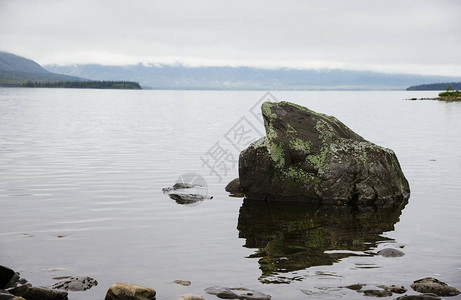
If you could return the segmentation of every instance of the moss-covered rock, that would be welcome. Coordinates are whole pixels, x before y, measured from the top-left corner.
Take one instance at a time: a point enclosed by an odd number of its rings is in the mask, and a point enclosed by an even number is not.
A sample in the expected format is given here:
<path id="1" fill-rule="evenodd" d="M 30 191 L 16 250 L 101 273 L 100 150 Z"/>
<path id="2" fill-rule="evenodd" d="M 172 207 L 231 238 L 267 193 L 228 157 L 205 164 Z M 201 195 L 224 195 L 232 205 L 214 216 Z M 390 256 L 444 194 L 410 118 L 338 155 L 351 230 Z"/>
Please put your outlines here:
<path id="1" fill-rule="evenodd" d="M 334 117 L 318 113 L 301 106 L 287 102 L 266 102 L 261 105 L 267 135 L 252 144 L 240 154 L 239 173 L 241 186 L 247 198 L 252 199 L 279 200 L 295 200 L 299 201 L 359 204 L 372 203 L 382 205 L 386 205 L 409 197 L 409 186 L 393 151 L 368 142 Z"/>

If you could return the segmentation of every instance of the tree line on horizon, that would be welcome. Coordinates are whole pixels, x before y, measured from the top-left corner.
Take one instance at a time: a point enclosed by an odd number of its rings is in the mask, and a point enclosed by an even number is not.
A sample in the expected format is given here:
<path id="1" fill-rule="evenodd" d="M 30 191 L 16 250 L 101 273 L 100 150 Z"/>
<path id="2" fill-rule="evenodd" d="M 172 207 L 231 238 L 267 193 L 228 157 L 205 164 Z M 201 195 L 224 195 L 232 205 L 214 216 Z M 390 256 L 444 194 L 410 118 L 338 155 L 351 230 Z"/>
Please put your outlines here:
<path id="1" fill-rule="evenodd" d="M 20 86 L 22 87 L 47 88 L 69 88 L 106 89 L 142 89 L 138 82 L 126 81 L 70 81 L 48 82 L 32 81 L 28 81 Z"/>
<path id="2" fill-rule="evenodd" d="M 407 88 L 408 91 L 425 90 L 447 90 L 450 86 L 450 90 L 460 90 L 461 88 L 461 82 L 452 82 L 448 83 L 439 83 L 423 84 L 419 85 L 411 86 Z"/>

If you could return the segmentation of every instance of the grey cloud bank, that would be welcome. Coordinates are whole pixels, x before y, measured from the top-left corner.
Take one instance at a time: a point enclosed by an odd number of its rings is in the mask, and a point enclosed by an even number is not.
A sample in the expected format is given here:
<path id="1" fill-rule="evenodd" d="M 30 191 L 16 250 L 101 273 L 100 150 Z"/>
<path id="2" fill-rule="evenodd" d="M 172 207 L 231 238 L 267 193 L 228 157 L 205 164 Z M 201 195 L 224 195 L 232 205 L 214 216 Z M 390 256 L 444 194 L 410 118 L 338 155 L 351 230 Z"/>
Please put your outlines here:
<path id="1" fill-rule="evenodd" d="M 387 72 L 461 76 L 461 22 L 459 16 L 461 1 L 402 0 L 398 1 L 283 1 L 167 1 L 80 1 L 68 0 L 60 1 L 2 0 L 0 4 L 0 50 L 7 51 L 33 59 L 41 64 L 75 64 L 96 63 L 110 65 L 123 65 L 140 63 L 183 64 L 187 66 L 252 66 L 268 68 L 284 67 L 295 68 L 336 68 Z"/>

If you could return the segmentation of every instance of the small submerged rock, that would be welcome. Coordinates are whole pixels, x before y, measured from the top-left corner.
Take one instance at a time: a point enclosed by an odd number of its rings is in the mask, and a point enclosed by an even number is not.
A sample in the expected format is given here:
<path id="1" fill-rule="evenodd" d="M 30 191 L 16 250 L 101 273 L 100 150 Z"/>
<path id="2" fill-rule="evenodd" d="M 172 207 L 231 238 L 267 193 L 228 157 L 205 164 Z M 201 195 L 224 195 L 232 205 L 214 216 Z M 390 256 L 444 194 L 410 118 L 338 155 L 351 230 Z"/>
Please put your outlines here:
<path id="1" fill-rule="evenodd" d="M 240 180 L 239 178 L 235 178 L 226 185 L 225 190 L 230 193 L 230 196 L 235 197 L 242 197 L 244 196 L 243 191 L 240 184 Z"/>
<path id="2" fill-rule="evenodd" d="M 343 287 L 346 288 L 356 291 L 360 291 L 362 288 L 363 286 L 364 288 L 365 284 L 351 284 L 353 285 L 345 286 Z"/>
<path id="3" fill-rule="evenodd" d="M 393 293 L 396 293 L 401 294 L 406 292 L 406 289 L 402 286 L 391 285 L 391 286 L 382 285 L 372 286 L 364 284 L 352 284 L 354 285 L 344 286 L 344 287 L 355 291 L 359 293 L 361 293 L 365 296 L 384 297 L 388 297 L 393 295 Z"/>
<path id="4" fill-rule="evenodd" d="M 418 292 L 423 293 L 432 293 L 441 296 L 457 296 L 461 292 L 457 289 L 448 285 L 447 284 L 436 279 L 431 277 L 427 277 L 415 281 L 411 286 L 412 289 Z"/>
<path id="5" fill-rule="evenodd" d="M 185 280 L 174 280 L 173 282 L 180 285 L 185 286 L 189 286 L 191 285 L 191 281 Z"/>
<path id="6" fill-rule="evenodd" d="M 179 204 L 191 204 L 208 199 L 212 199 L 214 196 L 208 196 L 208 191 L 206 181 L 200 175 L 192 173 L 188 173 L 181 176 L 175 184 L 171 187 L 163 188 L 162 192 L 167 195 L 174 200 Z"/>
<path id="7" fill-rule="evenodd" d="M 219 287 L 215 286 L 213 287 L 209 287 L 204 291 L 209 294 L 215 295 L 219 298 L 224 299 L 236 299 L 257 300 L 267 300 L 272 299 L 270 295 L 265 294 L 252 290 L 245 288 L 235 288 Z"/>
<path id="8" fill-rule="evenodd" d="M 394 293 L 401 294 L 405 293 L 407 290 L 404 286 L 400 286 L 393 285 L 389 286 L 385 286 L 385 290 L 386 289 Z"/>
<path id="9" fill-rule="evenodd" d="M 377 252 L 377 254 L 382 256 L 385 257 L 401 257 L 405 255 L 405 253 L 397 249 L 391 248 L 385 248 Z"/>
<path id="10" fill-rule="evenodd" d="M 142 286 L 134 284 L 122 283 L 114 283 L 109 289 L 106 294 L 105 300 L 151 300 L 155 299 L 156 291 L 147 287 Z"/>
<path id="11" fill-rule="evenodd" d="M 57 283 L 52 286 L 53 289 L 60 289 L 70 291 L 84 291 L 98 285 L 98 283 L 94 278 L 88 277 L 69 277 L 65 280 L 61 281 Z M 64 277 L 60 277 L 59 279 L 64 279 Z"/>
<path id="12" fill-rule="evenodd" d="M 392 292 L 388 290 L 382 289 L 372 289 L 368 290 L 364 290 L 362 291 L 365 296 L 383 297 L 387 297 L 392 296 Z"/>
<path id="13" fill-rule="evenodd" d="M 205 298 L 204 297 L 191 294 L 183 294 L 180 296 L 180 300 L 205 300 Z"/>

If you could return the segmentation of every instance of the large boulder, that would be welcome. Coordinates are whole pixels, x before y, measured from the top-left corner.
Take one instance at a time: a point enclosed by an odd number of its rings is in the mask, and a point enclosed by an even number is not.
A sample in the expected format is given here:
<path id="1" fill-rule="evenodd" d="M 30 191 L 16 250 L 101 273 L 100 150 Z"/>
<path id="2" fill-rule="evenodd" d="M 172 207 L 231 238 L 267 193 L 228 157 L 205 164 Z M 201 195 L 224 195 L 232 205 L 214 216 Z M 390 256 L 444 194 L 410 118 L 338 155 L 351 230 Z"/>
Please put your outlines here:
<path id="1" fill-rule="evenodd" d="M 262 106 L 266 135 L 241 152 L 239 160 L 239 176 L 242 189 L 248 199 L 277 200 L 285 201 L 289 200 L 304 201 L 319 203 L 358 204 L 392 205 L 396 201 L 400 201 L 409 197 L 410 189 L 396 156 L 392 150 L 378 146 L 364 139 L 334 117 L 314 112 L 304 107 L 288 102 L 264 102 Z"/>

